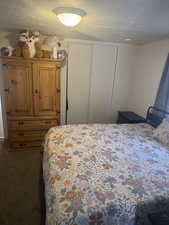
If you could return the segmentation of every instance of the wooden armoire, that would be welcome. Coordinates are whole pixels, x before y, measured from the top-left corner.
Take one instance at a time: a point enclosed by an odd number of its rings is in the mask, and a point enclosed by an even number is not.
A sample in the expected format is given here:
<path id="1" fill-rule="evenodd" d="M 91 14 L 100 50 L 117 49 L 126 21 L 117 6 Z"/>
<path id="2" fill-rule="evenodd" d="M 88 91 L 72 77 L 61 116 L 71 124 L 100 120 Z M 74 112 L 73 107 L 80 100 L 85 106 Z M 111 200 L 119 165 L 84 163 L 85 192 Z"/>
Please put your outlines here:
<path id="1" fill-rule="evenodd" d="M 2 61 L 4 84 L 5 100 L 7 119 L 8 134 L 9 146 L 9 150 L 31 150 L 40 149 L 43 140 L 45 135 L 49 128 L 54 126 L 59 125 L 60 119 L 60 74 L 61 60 L 35 59 L 27 59 L 12 57 L 2 57 Z"/>

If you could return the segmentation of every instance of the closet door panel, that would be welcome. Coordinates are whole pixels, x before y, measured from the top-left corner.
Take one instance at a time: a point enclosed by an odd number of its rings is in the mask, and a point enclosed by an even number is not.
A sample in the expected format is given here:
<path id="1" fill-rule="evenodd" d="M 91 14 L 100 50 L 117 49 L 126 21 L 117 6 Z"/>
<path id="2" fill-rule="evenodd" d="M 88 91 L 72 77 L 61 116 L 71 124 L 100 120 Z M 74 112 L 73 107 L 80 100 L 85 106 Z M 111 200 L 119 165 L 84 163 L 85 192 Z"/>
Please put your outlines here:
<path id="1" fill-rule="evenodd" d="M 114 81 L 115 71 L 116 57 L 117 51 L 116 47 L 115 47 L 111 45 L 94 45 L 93 48 L 92 70 L 91 80 L 90 99 L 89 121 L 91 123 L 111 123 L 113 114 L 112 111 L 113 111 L 112 102 Z"/>
<path id="2" fill-rule="evenodd" d="M 68 123 L 84 123 L 88 122 L 88 108 L 89 100 L 90 80 L 90 76 L 91 56 L 92 50 L 91 45 L 78 43 L 69 43 L 69 52 L 68 79 L 68 103 L 69 107 L 68 112 Z"/>

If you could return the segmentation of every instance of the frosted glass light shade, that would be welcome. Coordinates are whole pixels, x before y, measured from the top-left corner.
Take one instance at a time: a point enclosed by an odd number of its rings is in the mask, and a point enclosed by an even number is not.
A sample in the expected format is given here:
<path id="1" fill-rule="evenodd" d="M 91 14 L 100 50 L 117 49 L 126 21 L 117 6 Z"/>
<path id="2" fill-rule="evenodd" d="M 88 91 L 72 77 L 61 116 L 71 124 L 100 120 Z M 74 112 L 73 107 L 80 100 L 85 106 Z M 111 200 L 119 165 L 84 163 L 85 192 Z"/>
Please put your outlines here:
<path id="1" fill-rule="evenodd" d="M 61 13 L 63 14 L 58 14 L 57 17 L 59 18 L 60 22 L 66 26 L 70 26 L 71 27 L 75 26 L 80 23 L 81 19 L 81 16 L 76 14 L 66 13 Z"/>
<path id="2" fill-rule="evenodd" d="M 54 12 L 57 16 L 61 23 L 62 23 L 66 26 L 70 26 L 71 27 L 75 26 L 80 23 L 81 19 L 85 14 L 86 16 L 86 12 L 84 10 L 76 8 L 62 7 L 58 7 L 60 8 L 56 8 L 53 10 Z"/>

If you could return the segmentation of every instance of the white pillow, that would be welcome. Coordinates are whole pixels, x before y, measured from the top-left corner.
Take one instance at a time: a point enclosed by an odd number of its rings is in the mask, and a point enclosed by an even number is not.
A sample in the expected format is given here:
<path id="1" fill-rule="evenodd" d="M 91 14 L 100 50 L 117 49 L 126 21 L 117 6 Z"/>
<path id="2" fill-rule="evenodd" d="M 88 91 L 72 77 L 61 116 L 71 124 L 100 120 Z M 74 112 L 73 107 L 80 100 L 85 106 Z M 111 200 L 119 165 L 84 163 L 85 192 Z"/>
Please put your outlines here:
<path id="1" fill-rule="evenodd" d="M 167 119 L 163 119 L 163 120 L 159 126 L 154 130 L 153 134 L 153 138 L 154 138 L 158 141 L 164 145 L 168 146 L 169 148 L 169 120 Z"/>

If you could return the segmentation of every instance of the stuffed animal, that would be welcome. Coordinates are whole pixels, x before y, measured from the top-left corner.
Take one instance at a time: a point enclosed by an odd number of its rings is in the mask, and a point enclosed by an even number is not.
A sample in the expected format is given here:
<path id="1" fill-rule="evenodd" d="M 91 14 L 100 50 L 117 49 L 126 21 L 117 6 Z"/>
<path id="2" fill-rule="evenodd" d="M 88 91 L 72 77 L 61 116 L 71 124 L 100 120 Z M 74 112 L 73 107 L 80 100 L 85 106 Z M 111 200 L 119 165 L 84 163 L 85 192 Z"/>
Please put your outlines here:
<path id="1" fill-rule="evenodd" d="M 13 54 L 12 55 L 17 57 L 21 57 L 28 58 L 30 57 L 30 52 L 29 47 L 27 43 L 28 37 L 28 33 L 29 35 L 28 31 L 25 30 L 20 32 L 19 40 L 17 46 L 13 51 Z"/>
<path id="2" fill-rule="evenodd" d="M 40 42 L 36 42 L 35 45 L 36 52 L 35 57 L 38 58 L 42 58 L 43 57 L 43 53 L 42 46 Z"/>
<path id="3" fill-rule="evenodd" d="M 20 56 L 23 56 L 25 58 L 30 58 L 31 54 L 30 56 L 30 50 L 28 46 L 29 45 L 26 45 L 22 47 L 22 55 Z"/>
<path id="4" fill-rule="evenodd" d="M 37 32 L 28 31 L 26 30 L 20 33 L 18 44 L 16 48 L 15 48 L 13 52 L 13 56 L 17 56 L 19 57 L 19 56 L 27 58 L 32 58 L 34 57 L 36 53 L 36 49 L 35 44 L 36 43 L 39 41 L 39 32 L 35 31 Z"/>
<path id="5" fill-rule="evenodd" d="M 33 58 L 34 57 L 36 52 L 35 47 L 35 42 L 34 35 L 32 31 L 29 31 L 28 33 L 27 44 L 29 48 L 30 56 L 30 58 Z"/>
<path id="6" fill-rule="evenodd" d="M 56 56 L 58 49 L 59 51 L 63 43 L 62 41 L 65 39 L 61 38 L 60 38 L 55 35 L 51 35 L 49 36 L 44 36 L 43 38 L 42 45 L 43 53 L 44 51 L 43 57 L 46 58 L 57 58 L 57 56 Z"/>
<path id="7" fill-rule="evenodd" d="M 52 52 L 45 50 L 42 49 L 42 45 L 41 42 L 36 42 L 35 45 L 36 52 L 35 57 L 38 58 L 51 58 Z"/>
<path id="8" fill-rule="evenodd" d="M 36 38 L 35 45 L 36 52 L 35 57 L 40 58 L 51 58 L 52 52 L 48 50 L 45 50 L 43 44 L 42 39 L 41 41 L 39 36 L 37 40 Z"/>
<path id="9" fill-rule="evenodd" d="M 41 48 L 39 40 L 40 36 L 39 32 L 37 31 L 31 32 L 33 31 L 29 31 L 27 42 L 28 45 L 30 50 L 30 56 L 31 58 L 36 57 L 41 58 L 42 56 Z"/>
<path id="10" fill-rule="evenodd" d="M 34 37 L 33 36 L 34 40 L 35 53 L 34 57 L 38 58 L 42 58 L 43 56 L 43 55 L 40 39 L 40 35 L 38 31 L 36 31 L 33 33 Z"/>
<path id="11" fill-rule="evenodd" d="M 64 39 L 62 38 L 60 38 L 54 35 L 50 35 L 52 36 L 46 36 L 48 37 L 44 38 L 43 44 L 43 48 L 44 50 L 53 51 L 53 50 L 56 46 L 58 48 L 59 46 L 59 48 L 61 47 L 63 43 L 62 43 Z"/>
<path id="12" fill-rule="evenodd" d="M 38 31 L 31 31 L 25 30 L 21 32 L 20 33 L 19 40 L 17 46 L 13 51 L 13 56 L 28 58 L 34 58 L 32 57 L 43 58 L 51 58 L 52 54 L 52 51 L 48 50 L 50 49 L 45 49 L 41 41 L 40 40 L 40 35 Z"/>

